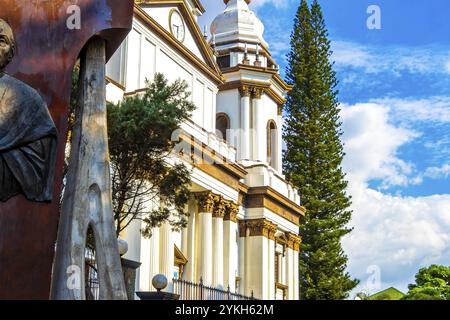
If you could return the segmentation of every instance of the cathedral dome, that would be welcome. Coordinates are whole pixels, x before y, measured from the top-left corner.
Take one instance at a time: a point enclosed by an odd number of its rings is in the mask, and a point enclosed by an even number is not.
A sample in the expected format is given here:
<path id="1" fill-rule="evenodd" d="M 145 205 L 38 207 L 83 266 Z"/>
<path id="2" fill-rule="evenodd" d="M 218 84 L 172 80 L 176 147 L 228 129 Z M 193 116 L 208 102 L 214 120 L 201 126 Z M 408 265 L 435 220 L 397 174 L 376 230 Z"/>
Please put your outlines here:
<path id="1" fill-rule="evenodd" d="M 211 25 L 211 32 L 215 37 L 217 41 L 227 41 L 240 40 L 256 41 L 266 46 L 267 44 L 263 37 L 264 29 L 264 25 L 254 12 L 249 9 L 248 5 L 252 0 L 224 0 L 226 7 L 224 11 L 215 18 Z"/>

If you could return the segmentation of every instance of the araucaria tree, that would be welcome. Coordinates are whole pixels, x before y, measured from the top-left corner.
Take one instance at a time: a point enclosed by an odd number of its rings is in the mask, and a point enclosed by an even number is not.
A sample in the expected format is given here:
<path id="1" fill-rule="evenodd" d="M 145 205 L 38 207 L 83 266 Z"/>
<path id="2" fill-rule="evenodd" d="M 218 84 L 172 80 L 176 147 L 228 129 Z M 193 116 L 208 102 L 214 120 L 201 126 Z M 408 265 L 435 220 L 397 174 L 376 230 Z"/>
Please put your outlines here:
<path id="1" fill-rule="evenodd" d="M 294 87 L 289 95 L 286 110 L 287 117 L 284 128 L 284 138 L 286 142 L 286 149 L 284 155 L 284 170 L 287 177 L 299 190 L 302 198 L 302 204 L 308 209 L 300 227 L 300 234 L 302 238 L 302 245 L 299 262 L 300 284 L 300 298 L 308 300 L 331 299 L 335 300 L 347 298 L 349 292 L 358 284 L 358 280 L 352 279 L 346 271 L 347 258 L 341 246 L 341 238 L 352 231 L 347 226 L 351 218 L 350 197 L 346 194 L 347 182 L 341 166 L 344 155 L 341 139 L 342 132 L 339 114 L 338 92 L 336 88 L 338 83 L 330 58 L 332 54 L 328 35 L 320 5 L 315 0 L 310 9 L 306 0 L 302 0 L 295 18 L 293 31 L 291 37 L 291 49 L 288 55 L 287 81 Z"/>
<path id="2" fill-rule="evenodd" d="M 159 226 L 164 222 L 168 221 L 175 230 L 186 226 L 188 214 L 185 209 L 190 195 L 190 171 L 181 163 L 176 161 L 172 151 L 176 142 L 171 140 L 173 133 L 179 129 L 182 122 L 190 117 L 191 112 L 196 108 L 188 98 L 190 94 L 186 90 L 188 85 L 180 80 L 169 85 L 167 81 L 162 74 L 156 74 L 153 82 L 147 82 L 146 90 L 141 94 L 127 97 L 118 104 L 108 104 L 108 131 L 112 173 L 113 207 L 117 236 L 134 220 L 143 220 L 142 229 L 144 236 L 150 236 L 152 228 Z"/>

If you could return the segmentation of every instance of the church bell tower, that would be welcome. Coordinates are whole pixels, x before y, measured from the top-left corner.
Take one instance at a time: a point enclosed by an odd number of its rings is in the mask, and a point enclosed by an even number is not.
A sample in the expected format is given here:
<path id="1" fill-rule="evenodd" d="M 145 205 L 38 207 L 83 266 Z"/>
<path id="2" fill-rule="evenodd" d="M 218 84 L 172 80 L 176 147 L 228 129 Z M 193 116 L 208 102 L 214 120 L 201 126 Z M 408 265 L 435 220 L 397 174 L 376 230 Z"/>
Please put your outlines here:
<path id="1" fill-rule="evenodd" d="M 287 93 L 292 89 L 280 78 L 278 65 L 270 53 L 268 44 L 263 37 L 264 31 L 264 25 L 254 12 L 248 7 L 252 0 L 224 0 L 226 7 L 223 12 L 216 17 L 211 25 L 211 37 L 210 42 L 216 53 L 218 63 L 225 78 L 225 82 L 219 89 L 217 104 L 217 129 L 230 144 L 237 148 L 238 161 L 245 166 L 251 166 L 257 164 L 264 164 L 281 173 L 282 135 L 282 112 Z"/>

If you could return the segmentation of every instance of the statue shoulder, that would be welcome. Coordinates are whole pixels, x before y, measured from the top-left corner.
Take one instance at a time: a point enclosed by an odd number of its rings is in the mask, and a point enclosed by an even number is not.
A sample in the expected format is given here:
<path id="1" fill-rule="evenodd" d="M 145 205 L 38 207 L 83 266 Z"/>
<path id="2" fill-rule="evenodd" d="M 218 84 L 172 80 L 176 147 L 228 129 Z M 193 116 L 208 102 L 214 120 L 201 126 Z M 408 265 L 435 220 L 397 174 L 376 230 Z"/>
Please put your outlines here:
<path id="1" fill-rule="evenodd" d="M 4 87 L 6 89 L 11 92 L 16 99 L 25 100 L 41 106 L 46 106 L 45 102 L 41 96 L 38 91 L 33 88 L 26 83 L 18 79 L 7 74 L 5 74 L 0 80 L 0 87 Z"/>

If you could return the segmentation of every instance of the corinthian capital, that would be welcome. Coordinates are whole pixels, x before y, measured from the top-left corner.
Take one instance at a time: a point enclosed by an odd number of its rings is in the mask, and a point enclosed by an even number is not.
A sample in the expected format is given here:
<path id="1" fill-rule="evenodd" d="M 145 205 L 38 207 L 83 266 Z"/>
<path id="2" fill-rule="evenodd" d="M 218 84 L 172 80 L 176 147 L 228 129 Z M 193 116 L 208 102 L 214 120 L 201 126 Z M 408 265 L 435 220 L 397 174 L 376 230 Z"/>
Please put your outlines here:
<path id="1" fill-rule="evenodd" d="M 286 234 L 288 240 L 287 241 L 288 247 L 294 250 L 295 251 L 299 251 L 300 249 L 301 241 L 301 237 L 293 233 L 290 233 L 290 232 Z"/>
<path id="2" fill-rule="evenodd" d="M 204 192 L 200 192 L 194 194 L 197 200 L 198 208 L 199 212 L 202 213 L 212 213 L 214 208 L 214 196 L 212 192 L 208 191 Z"/>
<path id="3" fill-rule="evenodd" d="M 226 210 L 226 206 L 227 204 L 223 197 L 222 196 L 214 195 L 214 202 L 213 217 L 219 218 L 223 218 L 225 214 Z"/>
<path id="4" fill-rule="evenodd" d="M 236 204 L 230 201 L 227 204 L 225 213 L 224 220 L 228 221 L 237 222 L 237 215 L 239 211 L 239 206 Z"/>
<path id="5" fill-rule="evenodd" d="M 275 234 L 277 230 L 277 225 L 273 223 L 266 219 L 262 218 L 263 219 L 251 219 L 243 221 L 239 226 L 240 230 L 241 237 L 247 235 L 246 231 L 249 230 L 249 237 L 258 236 L 262 236 L 267 238 L 271 240 L 275 240 Z"/>
<path id="6" fill-rule="evenodd" d="M 253 88 L 253 97 L 256 99 L 261 99 L 262 95 L 264 91 L 264 89 L 262 88 Z"/>
<path id="7" fill-rule="evenodd" d="M 250 97 L 251 93 L 251 88 L 249 86 L 245 86 L 245 85 L 241 87 L 240 86 L 239 90 L 241 97 Z"/>

